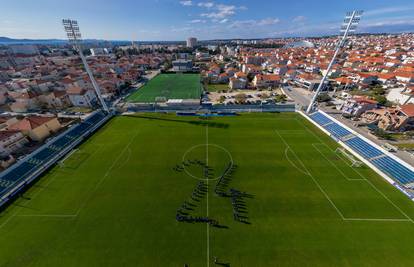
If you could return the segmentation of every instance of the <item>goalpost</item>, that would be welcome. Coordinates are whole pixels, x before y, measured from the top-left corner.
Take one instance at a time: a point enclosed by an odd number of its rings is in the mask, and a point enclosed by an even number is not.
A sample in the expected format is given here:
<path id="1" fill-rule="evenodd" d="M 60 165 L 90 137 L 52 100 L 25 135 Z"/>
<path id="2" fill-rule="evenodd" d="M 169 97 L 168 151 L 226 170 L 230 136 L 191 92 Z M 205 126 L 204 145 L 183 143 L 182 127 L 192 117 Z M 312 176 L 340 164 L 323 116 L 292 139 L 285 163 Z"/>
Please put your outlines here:
<path id="1" fill-rule="evenodd" d="M 361 167 L 363 164 L 363 162 L 362 162 L 357 159 L 345 149 L 343 148 L 338 148 L 334 151 L 337 153 L 339 153 L 343 155 L 348 159 L 351 161 L 351 166 L 354 167 Z"/>

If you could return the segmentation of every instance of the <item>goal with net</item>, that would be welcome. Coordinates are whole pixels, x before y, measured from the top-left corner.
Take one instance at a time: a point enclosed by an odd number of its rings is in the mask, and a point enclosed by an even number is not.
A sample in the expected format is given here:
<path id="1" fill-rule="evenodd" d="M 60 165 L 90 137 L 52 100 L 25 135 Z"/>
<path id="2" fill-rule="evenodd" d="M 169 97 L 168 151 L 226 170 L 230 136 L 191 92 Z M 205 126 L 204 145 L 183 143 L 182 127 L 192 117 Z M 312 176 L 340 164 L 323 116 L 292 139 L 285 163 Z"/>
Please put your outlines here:
<path id="1" fill-rule="evenodd" d="M 343 155 L 351 162 L 351 166 L 354 167 L 361 167 L 363 164 L 364 163 L 354 157 L 354 155 L 353 155 L 346 150 L 347 149 L 341 148 L 337 148 L 335 151 L 335 152 Z"/>

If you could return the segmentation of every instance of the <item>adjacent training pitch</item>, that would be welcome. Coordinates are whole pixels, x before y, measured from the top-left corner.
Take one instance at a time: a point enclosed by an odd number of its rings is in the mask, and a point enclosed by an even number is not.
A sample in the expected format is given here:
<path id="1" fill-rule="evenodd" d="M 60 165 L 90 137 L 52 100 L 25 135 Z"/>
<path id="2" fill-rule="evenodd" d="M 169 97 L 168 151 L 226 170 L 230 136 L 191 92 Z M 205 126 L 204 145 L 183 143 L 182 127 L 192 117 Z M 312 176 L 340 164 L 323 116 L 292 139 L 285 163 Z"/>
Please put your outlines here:
<path id="1" fill-rule="evenodd" d="M 298 114 L 287 113 L 283 114 L 248 114 L 235 117 L 224 117 L 205 120 L 171 115 L 138 115 L 134 117 L 116 117 L 63 162 L 54 168 L 26 193 L 0 215 L 0 266 L 185 266 L 214 266 L 214 256 L 219 263 L 239 266 L 412 266 L 414 259 L 413 237 L 414 233 L 414 204 L 367 167 L 352 168 L 344 157 L 334 152 L 337 144 Z M 219 197 L 214 192 L 216 180 L 230 162 L 237 166 L 228 185 L 253 196 L 244 199 L 246 224 L 234 220 L 231 198 Z M 191 204 L 189 213 L 195 216 L 208 217 L 219 221 L 220 227 L 211 226 L 205 223 L 176 222 L 176 211 L 185 201 Z M 204 180 L 203 171 L 193 164 L 182 165 L 183 161 L 198 161 L 206 163 L 215 171 L 210 180 Z M 200 179 L 208 185 L 208 194 L 192 199 L 192 193 Z M 176 171 L 177 164 L 186 171 Z"/>
<path id="2" fill-rule="evenodd" d="M 149 103 L 154 103 L 158 98 L 173 99 L 200 99 L 201 93 L 200 74 L 159 74 L 145 85 L 137 91 L 132 94 L 128 97 L 128 101 L 132 102 Z"/>

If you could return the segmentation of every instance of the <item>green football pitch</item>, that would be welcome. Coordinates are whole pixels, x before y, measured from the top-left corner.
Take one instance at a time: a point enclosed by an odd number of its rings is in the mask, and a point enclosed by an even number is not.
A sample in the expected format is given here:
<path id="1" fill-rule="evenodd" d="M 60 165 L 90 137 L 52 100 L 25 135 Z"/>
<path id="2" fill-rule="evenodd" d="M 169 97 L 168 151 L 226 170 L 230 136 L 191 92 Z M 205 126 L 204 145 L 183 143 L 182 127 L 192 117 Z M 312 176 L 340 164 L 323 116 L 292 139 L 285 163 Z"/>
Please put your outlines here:
<path id="1" fill-rule="evenodd" d="M 141 88 L 139 89 L 128 97 L 128 102 L 153 103 L 162 99 L 200 99 L 201 93 L 200 74 L 160 74 L 154 78 Z"/>
<path id="2" fill-rule="evenodd" d="M 20 198 L 0 214 L 0 266 L 185 266 L 221 266 L 243 266 L 413 266 L 414 204 L 367 167 L 353 168 L 347 160 L 335 152 L 337 144 L 297 113 L 277 114 L 247 114 L 234 117 L 203 119 L 170 115 L 141 115 L 114 118 L 70 156 L 51 170 Z M 176 212 L 185 213 L 186 218 L 207 217 L 219 223 L 211 225 L 203 222 L 180 222 L 176 220 Z M 220 196 L 215 192 L 217 185 L 220 192 L 233 192 L 228 196 Z M 242 219 L 234 218 L 234 208 Z"/>

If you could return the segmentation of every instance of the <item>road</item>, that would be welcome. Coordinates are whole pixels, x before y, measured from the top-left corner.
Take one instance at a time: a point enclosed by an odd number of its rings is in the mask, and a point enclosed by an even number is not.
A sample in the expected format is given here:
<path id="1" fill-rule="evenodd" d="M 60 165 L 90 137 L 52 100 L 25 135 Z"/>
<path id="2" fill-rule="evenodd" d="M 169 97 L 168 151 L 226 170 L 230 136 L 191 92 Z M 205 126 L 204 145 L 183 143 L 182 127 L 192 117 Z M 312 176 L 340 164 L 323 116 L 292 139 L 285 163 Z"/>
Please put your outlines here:
<path id="1" fill-rule="evenodd" d="M 294 100 L 295 100 L 295 102 L 301 106 L 306 107 L 308 106 L 311 100 L 312 96 L 311 92 L 301 88 L 289 86 L 284 86 L 283 88 L 283 92 L 289 97 Z"/>

